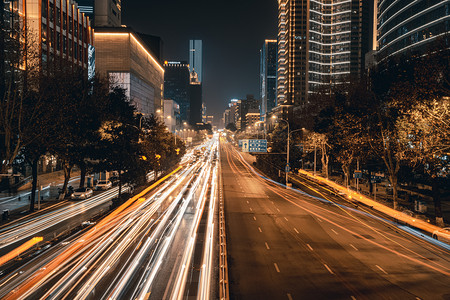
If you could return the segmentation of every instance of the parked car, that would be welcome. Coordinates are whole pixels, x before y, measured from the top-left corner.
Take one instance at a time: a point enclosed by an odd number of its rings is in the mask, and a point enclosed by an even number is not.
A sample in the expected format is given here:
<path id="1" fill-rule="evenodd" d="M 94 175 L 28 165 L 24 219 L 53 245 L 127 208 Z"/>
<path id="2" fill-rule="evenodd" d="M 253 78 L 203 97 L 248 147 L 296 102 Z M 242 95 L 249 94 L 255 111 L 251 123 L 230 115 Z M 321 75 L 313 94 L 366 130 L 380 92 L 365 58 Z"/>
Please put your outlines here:
<path id="1" fill-rule="evenodd" d="M 107 190 L 111 188 L 112 186 L 112 182 L 108 180 L 101 180 L 97 182 L 96 187 L 95 185 L 96 190 Z"/>
<path id="2" fill-rule="evenodd" d="M 79 188 L 74 191 L 71 196 L 71 199 L 86 199 L 92 196 L 93 195 L 93 191 L 92 189 L 83 187 L 84 188 Z"/>
<path id="3" fill-rule="evenodd" d="M 112 184 L 113 186 L 117 186 L 119 183 L 119 177 L 117 176 L 113 176 L 109 178 L 109 180 Z"/>

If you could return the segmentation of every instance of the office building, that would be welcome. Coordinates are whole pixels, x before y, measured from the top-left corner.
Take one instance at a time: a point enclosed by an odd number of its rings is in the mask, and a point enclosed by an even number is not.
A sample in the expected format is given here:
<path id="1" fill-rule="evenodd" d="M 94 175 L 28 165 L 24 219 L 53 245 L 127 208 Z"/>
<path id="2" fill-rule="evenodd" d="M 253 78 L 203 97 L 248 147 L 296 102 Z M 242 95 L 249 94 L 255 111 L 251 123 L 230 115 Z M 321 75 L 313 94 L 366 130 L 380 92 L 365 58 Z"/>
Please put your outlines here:
<path id="1" fill-rule="evenodd" d="M 189 122 L 190 100 L 189 94 L 190 84 L 190 80 L 189 65 L 185 61 L 179 62 L 175 61 L 171 62 L 167 61 L 164 64 L 165 73 L 164 76 L 164 99 L 171 99 L 177 102 L 180 106 L 180 118 L 182 122 Z"/>
<path id="2" fill-rule="evenodd" d="M 246 116 L 249 111 L 255 112 L 256 110 L 259 114 L 260 109 L 259 108 L 260 101 L 257 99 L 255 99 L 253 95 L 248 95 L 247 94 L 246 99 L 239 100 L 236 102 L 235 113 L 235 124 L 237 129 L 240 130 L 245 130 L 247 126 L 247 120 Z"/>
<path id="3" fill-rule="evenodd" d="M 95 12 L 94 14 L 95 0 L 76 0 L 77 4 L 78 2 L 78 7 L 81 13 L 85 14 L 91 21 L 91 25 L 94 26 Z"/>
<path id="4" fill-rule="evenodd" d="M 224 127 L 225 127 L 230 124 L 232 124 L 236 126 L 236 112 L 238 105 L 239 100 L 237 99 L 231 99 L 223 115 L 223 119 Z"/>
<path id="5" fill-rule="evenodd" d="M 96 67 L 99 74 L 108 77 L 112 85 L 117 85 L 126 88 L 128 97 L 135 105 L 138 111 L 144 115 L 155 114 L 156 111 L 163 111 L 163 94 L 164 70 L 157 60 L 151 53 L 148 46 L 144 42 L 137 33 L 130 28 L 124 27 L 111 28 L 104 27 L 95 29 Z"/>
<path id="6" fill-rule="evenodd" d="M 202 45 L 202 40 L 190 40 L 189 43 L 189 67 L 190 72 L 191 72 L 195 71 L 198 75 L 198 79 L 200 83 L 203 83 L 203 61 L 202 50 L 203 52 Z"/>
<path id="7" fill-rule="evenodd" d="M 153 56 L 162 64 L 164 63 L 163 58 L 163 40 L 160 38 L 162 37 L 142 33 L 138 33 L 141 38 L 145 43 L 148 47 Z"/>
<path id="8" fill-rule="evenodd" d="M 166 125 L 170 132 L 175 133 L 176 128 L 181 124 L 180 115 L 180 108 L 179 104 L 175 101 L 170 99 L 164 99 L 164 121 Z"/>
<path id="9" fill-rule="evenodd" d="M 226 108 L 223 114 L 222 118 L 222 122 L 223 128 L 226 128 L 227 125 L 231 123 L 235 124 L 231 118 L 231 110 L 230 108 Z"/>
<path id="10" fill-rule="evenodd" d="M 450 1 L 446 0 L 414 1 L 394 0 L 378 2 L 378 44 L 377 61 L 380 62 L 390 57 L 399 57 L 403 55 L 407 55 L 420 54 L 425 52 L 430 43 L 441 37 L 445 37 L 448 43 L 448 36 L 450 32 Z"/>
<path id="11" fill-rule="evenodd" d="M 4 30 L 9 30 L 10 35 L 15 30 L 14 36 L 19 40 L 25 40 L 25 31 L 28 42 L 27 50 L 38 54 L 39 60 L 39 67 L 45 70 L 56 62 L 61 63 L 65 63 L 85 69 L 89 69 L 89 50 L 93 43 L 93 37 L 89 18 L 83 15 L 78 8 L 77 2 L 70 0 L 57 0 L 41 1 L 25 0 L 23 1 L 8 1 L 12 10 L 4 10 L 2 17 L 7 17 L 6 14 L 9 11 L 9 21 L 4 23 Z M 26 32 L 21 26 L 25 25 Z"/>
<path id="12" fill-rule="evenodd" d="M 272 111 L 273 108 L 276 107 L 277 81 L 277 49 L 278 49 L 276 40 L 266 40 L 260 52 L 260 97 L 261 101 L 260 108 L 261 120 L 266 120 L 266 114 Z"/>
<path id="13" fill-rule="evenodd" d="M 190 100 L 190 106 L 189 123 L 193 126 L 203 123 L 202 114 L 203 109 L 202 104 L 202 85 L 198 78 L 198 76 L 194 70 L 190 74 L 190 84 L 189 88 Z"/>
<path id="14" fill-rule="evenodd" d="M 92 22 L 92 26 L 99 27 L 121 27 L 122 11 L 121 0 L 76 0 L 76 1 L 81 12 L 88 16 Z"/>
<path id="15" fill-rule="evenodd" d="M 257 129 L 255 125 L 260 121 L 260 111 L 257 109 L 249 109 L 245 116 L 247 129 L 249 129 L 252 131 L 256 130 Z"/>
<path id="16" fill-rule="evenodd" d="M 277 113 L 287 120 L 297 108 L 308 103 L 308 99 L 311 94 L 319 91 L 326 92 L 333 86 L 347 81 L 352 77 L 359 77 L 364 66 L 362 48 L 362 15 L 363 9 L 362 0 L 342 0 L 332 1 L 320 0 L 316 1 L 300 0 L 279 0 L 278 33 L 278 54 Z"/>

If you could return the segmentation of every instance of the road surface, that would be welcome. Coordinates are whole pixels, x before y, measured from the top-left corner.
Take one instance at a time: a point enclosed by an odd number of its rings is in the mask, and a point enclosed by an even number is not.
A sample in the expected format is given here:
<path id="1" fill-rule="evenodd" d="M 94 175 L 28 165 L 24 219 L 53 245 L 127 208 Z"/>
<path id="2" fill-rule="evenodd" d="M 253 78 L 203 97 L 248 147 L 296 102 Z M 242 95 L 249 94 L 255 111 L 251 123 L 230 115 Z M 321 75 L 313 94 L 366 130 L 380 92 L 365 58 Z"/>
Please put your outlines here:
<path id="1" fill-rule="evenodd" d="M 222 169 L 227 237 L 228 262 L 231 299 L 450 299 L 450 252 L 407 233 L 388 221 L 373 215 L 333 204 L 283 187 L 258 176 L 231 145 L 221 140 Z"/>

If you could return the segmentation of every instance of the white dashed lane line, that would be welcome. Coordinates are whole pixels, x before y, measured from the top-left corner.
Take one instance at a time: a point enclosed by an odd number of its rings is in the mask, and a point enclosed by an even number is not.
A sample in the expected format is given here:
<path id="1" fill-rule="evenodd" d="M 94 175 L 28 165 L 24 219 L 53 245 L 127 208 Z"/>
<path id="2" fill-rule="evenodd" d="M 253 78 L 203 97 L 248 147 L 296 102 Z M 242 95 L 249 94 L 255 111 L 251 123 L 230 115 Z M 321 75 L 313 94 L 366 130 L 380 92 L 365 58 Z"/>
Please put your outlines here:
<path id="1" fill-rule="evenodd" d="M 321 222 L 323 221 L 319 218 L 316 219 L 320 222 Z"/>
<path id="2" fill-rule="evenodd" d="M 298 235 L 299 233 L 299 232 L 295 227 L 294 230 Z"/>
<path id="3" fill-rule="evenodd" d="M 254 221 L 256 221 L 256 217 L 254 215 L 253 217 Z"/>
<path id="4" fill-rule="evenodd" d="M 285 216 L 284 218 L 288 223 L 288 220 Z"/>
<path id="5" fill-rule="evenodd" d="M 314 251 L 310 244 L 307 244 L 307 247 L 312 251 Z"/>
<path id="6" fill-rule="evenodd" d="M 324 264 L 325 268 L 332 274 L 334 274 L 332 270 L 329 268 L 327 264 Z"/>
<path id="7" fill-rule="evenodd" d="M 293 299 L 290 293 L 287 294 L 288 300 L 293 300 Z"/>
<path id="8" fill-rule="evenodd" d="M 340 235 L 334 230 L 332 229 L 330 230 L 334 232 L 333 233 L 337 234 L 335 235 Z"/>
<path id="9" fill-rule="evenodd" d="M 377 265 L 375 265 L 377 268 L 385 274 L 387 275 L 388 274 L 384 269 Z"/>
<path id="10" fill-rule="evenodd" d="M 277 272 L 280 273 L 280 270 L 277 264 L 275 263 L 274 262 L 274 266 Z"/>
<path id="11" fill-rule="evenodd" d="M 266 249 L 269 250 L 270 250 L 270 248 L 267 242 L 265 242 Z"/>
<path id="12" fill-rule="evenodd" d="M 353 244 L 350 244 L 350 245 L 354 250 L 359 251 Z"/>
<path id="13" fill-rule="evenodd" d="M 258 230 L 262 233 L 262 229 L 259 227 L 258 226 Z"/>

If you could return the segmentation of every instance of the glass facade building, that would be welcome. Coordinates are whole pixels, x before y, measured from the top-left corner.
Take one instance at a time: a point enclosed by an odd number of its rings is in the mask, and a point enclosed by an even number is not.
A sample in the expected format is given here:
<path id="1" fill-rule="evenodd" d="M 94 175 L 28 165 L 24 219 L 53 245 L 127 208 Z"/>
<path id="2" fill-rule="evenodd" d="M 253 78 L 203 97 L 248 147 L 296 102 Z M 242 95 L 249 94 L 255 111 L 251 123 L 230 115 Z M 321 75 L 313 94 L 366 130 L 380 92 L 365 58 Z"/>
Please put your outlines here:
<path id="1" fill-rule="evenodd" d="M 187 122 L 189 121 L 190 105 L 190 97 L 189 93 L 190 83 L 190 78 L 189 65 L 185 62 L 167 62 L 167 60 L 164 64 L 165 73 L 164 76 L 164 98 L 174 100 L 179 104 L 180 108 L 180 119 Z"/>
<path id="2" fill-rule="evenodd" d="M 189 43 L 189 68 L 190 72 L 191 72 L 195 71 L 198 75 L 198 79 L 202 84 L 203 80 L 203 69 L 202 62 L 203 64 L 202 53 L 203 49 L 202 48 L 202 40 L 190 40 Z"/>
<path id="3" fill-rule="evenodd" d="M 260 109 L 261 120 L 265 120 L 266 114 L 271 112 L 276 105 L 277 83 L 277 48 L 278 48 L 276 40 L 266 40 L 260 52 L 260 96 L 261 100 Z"/>
<path id="4" fill-rule="evenodd" d="M 352 76 L 360 76 L 363 66 L 362 55 L 362 18 L 363 4 L 361 0 L 279 0 L 278 33 L 278 106 L 289 105 L 299 106 L 307 103 L 310 94 L 346 81 Z"/>
<path id="5" fill-rule="evenodd" d="M 407 53 L 422 53 L 431 42 L 444 35 L 450 33 L 450 1 L 446 0 L 424 0 L 420 1 L 400 0 L 380 0 L 378 3 L 378 47 L 377 60 L 381 61 L 391 56 L 399 55 Z"/>

